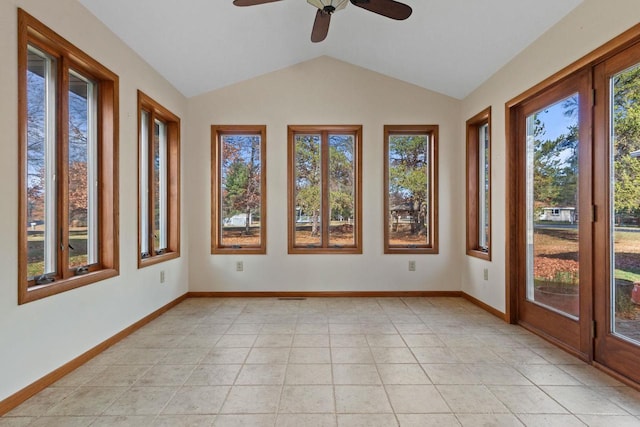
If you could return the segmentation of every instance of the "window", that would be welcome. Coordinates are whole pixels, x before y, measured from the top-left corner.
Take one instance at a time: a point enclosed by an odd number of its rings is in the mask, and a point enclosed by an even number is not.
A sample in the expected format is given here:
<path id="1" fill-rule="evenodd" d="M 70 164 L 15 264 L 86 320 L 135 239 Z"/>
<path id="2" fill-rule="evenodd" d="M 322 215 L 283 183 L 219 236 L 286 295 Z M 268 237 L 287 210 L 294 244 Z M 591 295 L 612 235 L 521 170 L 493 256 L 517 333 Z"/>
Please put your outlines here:
<path id="1" fill-rule="evenodd" d="M 19 90 L 19 304 L 24 303 L 118 275 L 117 156 L 118 77 L 28 14 L 18 10 Z"/>
<path id="2" fill-rule="evenodd" d="M 289 231 L 288 248 L 290 254 L 325 254 L 329 253 L 362 254 L 361 201 L 361 126 L 288 126 L 288 148 L 289 156 L 288 179 L 289 184 L 288 199 L 288 211 Z"/>
<path id="3" fill-rule="evenodd" d="M 212 253 L 221 254 L 266 254 L 266 126 L 212 126 L 212 211 Z"/>
<path id="4" fill-rule="evenodd" d="M 467 246 L 466 254 L 487 260 L 491 260 L 490 247 L 491 204 L 490 200 L 490 142 L 491 108 L 489 107 L 473 117 L 466 122 L 467 148 L 466 146 L 467 164 L 466 168 L 467 178 L 467 236 L 466 240 Z"/>
<path id="5" fill-rule="evenodd" d="M 138 91 L 139 143 L 139 237 L 138 266 L 143 267 L 180 256 L 180 119 L 142 92 Z"/>
<path id="6" fill-rule="evenodd" d="M 384 130 L 384 219 L 384 253 L 389 254 L 438 254 L 437 216 L 437 155 L 438 125 L 411 125 L 393 126 L 385 125 Z"/>

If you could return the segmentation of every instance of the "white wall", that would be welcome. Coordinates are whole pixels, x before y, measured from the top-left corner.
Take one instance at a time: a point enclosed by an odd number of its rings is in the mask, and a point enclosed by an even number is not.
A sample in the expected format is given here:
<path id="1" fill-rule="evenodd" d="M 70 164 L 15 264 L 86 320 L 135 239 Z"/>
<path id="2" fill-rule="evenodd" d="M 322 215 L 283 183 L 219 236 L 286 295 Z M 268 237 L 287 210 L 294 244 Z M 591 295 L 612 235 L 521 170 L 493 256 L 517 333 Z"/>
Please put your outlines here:
<path id="1" fill-rule="evenodd" d="M 2 200 L 0 204 L 0 329 L 0 401 L 40 378 L 186 292 L 188 288 L 188 237 L 187 228 L 183 226 L 181 258 L 141 270 L 137 270 L 137 89 L 141 89 L 183 119 L 186 115 L 187 100 L 128 48 L 75 0 L 2 0 L 0 4 L 0 104 L 0 177 Z M 120 76 L 120 276 L 81 288 L 20 306 L 17 305 L 18 212 L 17 75 L 17 7 L 21 7 Z M 166 283 L 159 284 L 160 269 L 166 270 Z M 186 128 L 183 121 L 182 135 L 184 151 L 186 144 Z"/>
<path id="2" fill-rule="evenodd" d="M 582 4 L 495 74 L 462 102 L 462 115 L 459 126 L 464 127 L 465 121 L 488 106 L 492 107 L 492 263 L 469 257 L 461 267 L 462 290 L 501 311 L 505 311 L 505 202 L 506 198 L 505 187 L 505 103 L 628 29 L 640 21 L 640 2 L 636 0 L 584 0 Z M 483 281 L 483 268 L 489 268 L 489 281 Z M 464 246 L 464 235 L 457 243 Z"/>
<path id="3" fill-rule="evenodd" d="M 190 147 L 185 156 L 189 166 L 186 172 L 188 215 L 190 226 L 190 291 L 349 291 L 460 290 L 458 269 L 463 249 L 456 244 L 463 235 L 463 227 L 449 218 L 460 218 L 459 209 L 464 206 L 462 182 L 465 177 L 456 160 L 464 154 L 459 123 L 459 101 L 328 57 L 316 59 L 197 97 L 189 99 L 188 125 L 190 132 Z M 287 124 L 363 124 L 363 255 L 287 255 Z M 267 255 L 210 255 L 210 128 L 211 124 L 267 124 Z M 440 225 L 439 229 L 440 255 L 383 255 L 383 128 L 384 124 L 439 124 Z M 244 272 L 235 272 L 235 261 L 244 261 Z M 407 271 L 410 258 L 416 261 L 416 272 Z"/>

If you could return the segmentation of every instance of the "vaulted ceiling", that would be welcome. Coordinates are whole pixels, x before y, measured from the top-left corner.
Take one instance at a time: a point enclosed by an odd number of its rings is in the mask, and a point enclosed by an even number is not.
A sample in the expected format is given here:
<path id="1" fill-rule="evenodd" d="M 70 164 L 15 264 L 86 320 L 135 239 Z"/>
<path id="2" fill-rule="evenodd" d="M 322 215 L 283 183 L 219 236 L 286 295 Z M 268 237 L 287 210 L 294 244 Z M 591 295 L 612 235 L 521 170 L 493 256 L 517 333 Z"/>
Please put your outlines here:
<path id="1" fill-rule="evenodd" d="M 304 0 L 287 0 L 251 7 L 235 7 L 230 0 L 78 0 L 188 98 L 302 62 L 322 55 L 326 55 L 438 92 L 460 99 L 465 97 L 522 50 L 577 6 L 583 0 L 405 0 L 413 9 L 413 15 L 405 21 L 394 21 L 351 5 L 333 15 L 329 35 L 325 41 L 317 44 L 309 40 L 316 9 Z"/>

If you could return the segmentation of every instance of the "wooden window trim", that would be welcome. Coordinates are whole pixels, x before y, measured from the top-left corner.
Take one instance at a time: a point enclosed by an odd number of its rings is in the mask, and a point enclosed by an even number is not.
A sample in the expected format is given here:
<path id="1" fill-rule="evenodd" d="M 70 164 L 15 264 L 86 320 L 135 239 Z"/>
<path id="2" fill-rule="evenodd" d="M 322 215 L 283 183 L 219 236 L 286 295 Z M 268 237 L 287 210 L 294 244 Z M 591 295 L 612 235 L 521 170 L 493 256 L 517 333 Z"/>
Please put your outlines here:
<path id="1" fill-rule="evenodd" d="M 211 125 L 211 166 L 212 170 L 211 177 L 212 203 L 211 222 L 211 254 L 232 254 L 261 255 L 266 254 L 267 248 L 267 193 L 266 178 L 267 174 L 266 147 L 267 142 L 266 125 Z M 220 163 L 221 157 L 221 137 L 225 135 L 252 135 L 260 135 L 260 167 L 261 171 L 260 184 L 261 198 L 260 215 L 260 246 L 236 247 L 222 245 L 221 241 L 222 237 L 219 226 L 222 220 L 220 197 L 221 173 L 222 169 Z"/>
<path id="2" fill-rule="evenodd" d="M 180 181 L 180 126 L 180 118 L 138 89 L 138 138 L 142 138 L 140 130 L 142 114 L 143 110 L 149 113 L 149 123 L 152 124 L 157 119 L 166 124 L 167 132 L 167 247 L 164 253 L 154 254 L 153 244 L 149 241 L 150 257 L 143 258 L 141 252 L 141 233 L 138 231 L 138 269 L 180 257 L 180 202 L 181 198 Z M 138 230 L 142 229 L 142 216 L 140 198 L 143 190 L 138 179 Z M 140 175 L 141 139 L 138 145 L 138 178 Z M 153 134 L 149 125 L 149 145 L 151 145 Z M 153 192 L 149 192 L 149 206 L 154 206 L 151 202 Z M 149 209 L 149 224 L 152 224 L 151 209 Z"/>
<path id="3" fill-rule="evenodd" d="M 491 107 L 489 107 L 467 120 L 466 125 L 466 180 L 467 184 L 466 211 L 467 232 L 466 239 L 466 254 L 470 256 L 489 261 L 491 260 Z M 489 187 L 487 190 L 489 202 L 488 203 L 488 237 L 486 251 L 480 247 L 478 235 L 479 233 L 479 198 L 478 198 L 480 187 L 479 176 L 479 152 L 478 148 L 479 130 L 483 125 L 488 125 L 489 148 L 487 157 L 489 178 Z"/>
<path id="4" fill-rule="evenodd" d="M 288 132 L 288 229 L 288 254 L 362 254 L 362 125 L 288 125 Z M 322 223 L 322 247 L 300 247 L 295 245 L 295 233 L 296 229 L 295 214 L 295 137 L 296 133 L 308 133 L 327 135 L 331 133 L 338 134 L 342 133 L 354 135 L 354 151 L 355 185 L 354 206 L 355 216 L 354 239 L 355 245 L 346 247 L 328 247 L 328 224 Z M 328 212 L 329 208 L 327 201 L 323 200 L 325 218 L 329 217 Z M 322 175 L 323 188 L 328 188 L 327 184 L 328 176 Z M 328 162 L 328 155 L 322 155 L 323 164 Z M 322 142 L 322 149 L 328 153 L 328 148 L 324 148 L 326 144 Z M 324 200 L 329 194 L 325 192 Z M 323 166 L 323 170 L 328 169 Z"/>
<path id="5" fill-rule="evenodd" d="M 119 275 L 118 201 L 117 197 L 118 179 L 118 145 L 119 125 L 118 121 L 119 87 L 119 77 L 22 9 L 18 9 L 18 123 L 19 161 L 18 245 L 18 303 L 23 304 Z M 74 69 L 94 80 L 98 87 L 97 107 L 98 119 L 97 131 L 98 145 L 98 224 L 97 228 L 99 241 L 98 264 L 91 266 L 88 273 L 77 276 L 69 276 L 67 271 L 60 270 L 55 282 L 45 285 L 34 286 L 27 278 L 28 254 L 28 239 L 26 227 L 27 217 L 27 129 L 27 48 L 30 44 L 57 59 L 58 63 L 56 75 L 58 90 L 56 97 L 56 145 L 65 146 L 67 125 L 67 110 L 64 101 L 68 95 L 65 90 L 66 75 L 69 69 Z M 66 216 L 63 209 L 58 209 L 57 226 L 64 223 Z M 60 205 L 66 205 L 68 197 L 64 190 L 58 197 Z M 68 245 L 68 233 L 61 233 L 61 246 Z M 56 187 L 63 189 L 67 179 L 63 174 Z M 57 159 L 58 169 L 65 170 L 61 159 Z M 65 148 L 61 146 L 60 151 L 64 153 Z"/>
<path id="6" fill-rule="evenodd" d="M 384 209 L 383 213 L 384 223 L 384 254 L 439 254 L 438 241 L 438 157 L 438 141 L 439 125 L 384 125 Z M 429 200 L 431 208 L 431 214 L 429 217 L 429 228 L 431 236 L 431 241 L 426 245 L 417 247 L 403 246 L 393 246 L 389 245 L 389 161 L 389 136 L 397 133 L 422 135 L 420 134 L 430 134 L 430 162 L 431 167 L 429 172 L 430 176 Z"/>

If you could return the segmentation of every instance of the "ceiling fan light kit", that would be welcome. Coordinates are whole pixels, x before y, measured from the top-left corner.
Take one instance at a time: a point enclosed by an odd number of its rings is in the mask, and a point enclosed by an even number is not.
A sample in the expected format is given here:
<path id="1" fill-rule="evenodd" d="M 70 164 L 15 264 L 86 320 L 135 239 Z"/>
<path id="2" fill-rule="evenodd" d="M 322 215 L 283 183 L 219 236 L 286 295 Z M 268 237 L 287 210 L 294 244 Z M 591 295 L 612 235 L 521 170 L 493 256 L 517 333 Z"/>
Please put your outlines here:
<path id="1" fill-rule="evenodd" d="M 411 15 L 412 11 L 411 7 L 403 3 L 398 2 L 394 0 L 307 0 L 307 2 L 318 9 L 312 30 L 311 37 L 311 41 L 315 43 L 324 40 L 328 33 L 331 17 L 335 12 L 345 8 L 349 1 L 354 5 L 361 8 L 395 20 L 402 20 L 406 19 Z M 233 4 L 237 6 L 250 6 L 274 2 L 282 0 L 234 0 Z"/>

